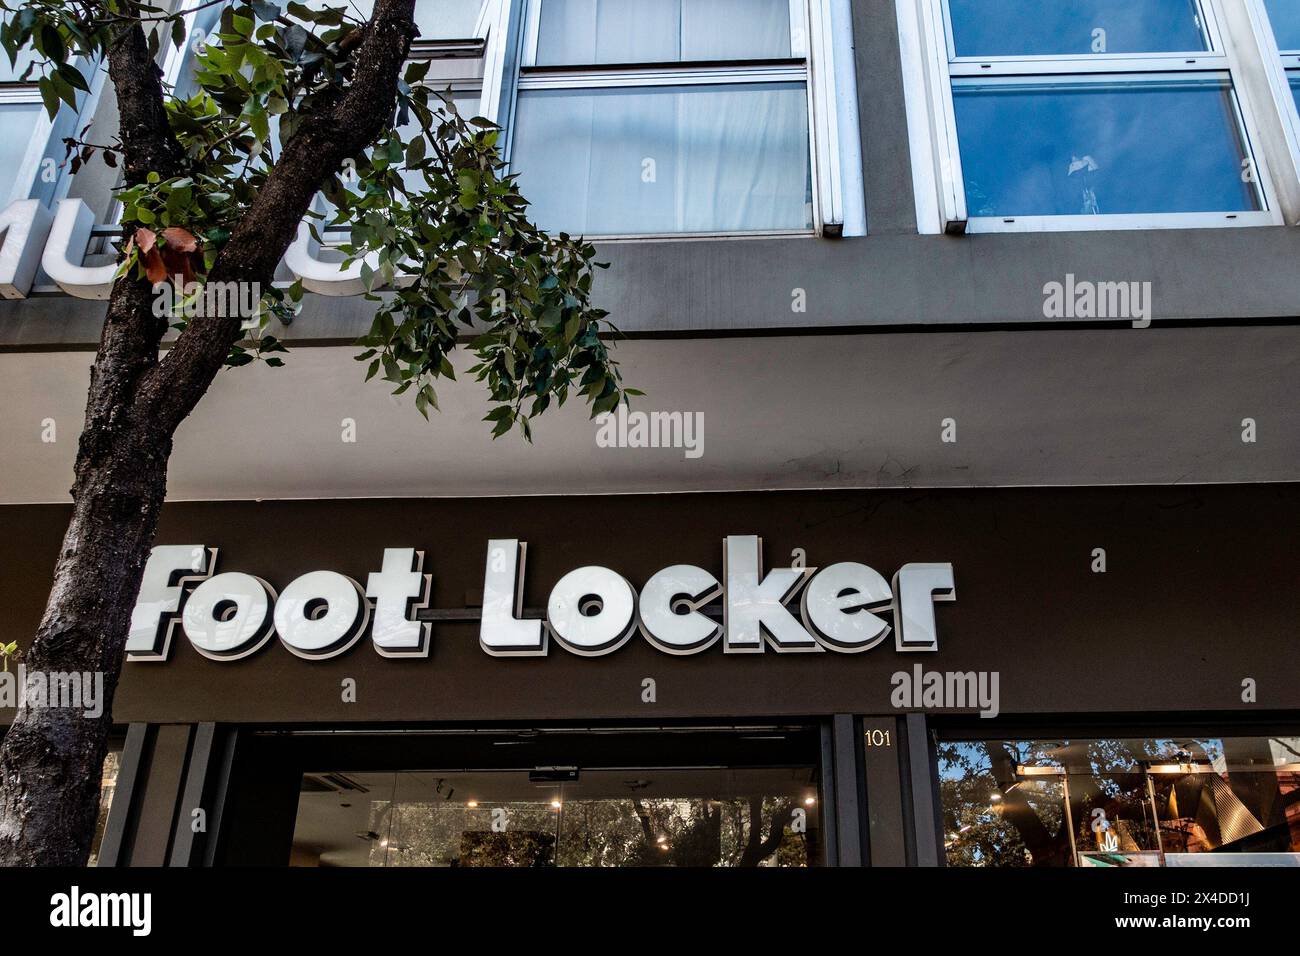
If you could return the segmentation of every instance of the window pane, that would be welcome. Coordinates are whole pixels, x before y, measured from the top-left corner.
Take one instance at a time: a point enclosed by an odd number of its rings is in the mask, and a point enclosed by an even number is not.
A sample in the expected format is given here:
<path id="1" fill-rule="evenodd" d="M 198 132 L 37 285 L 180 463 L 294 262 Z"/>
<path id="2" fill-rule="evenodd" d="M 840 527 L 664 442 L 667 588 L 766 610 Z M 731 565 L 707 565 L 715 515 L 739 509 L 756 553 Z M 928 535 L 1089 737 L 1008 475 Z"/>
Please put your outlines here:
<path id="1" fill-rule="evenodd" d="M 420 30 L 420 40 L 454 39 L 472 38 L 483 0 L 416 0 L 415 21 Z M 374 0 L 306 0 L 306 5 L 314 9 L 329 7 L 345 7 L 354 19 L 368 18 L 373 10 Z"/>
<path id="2" fill-rule="evenodd" d="M 1300 75 L 1296 72 L 1288 72 L 1287 75 L 1289 87 L 1294 101 L 1300 111 Z"/>
<path id="3" fill-rule="evenodd" d="M 1265 0 L 1265 3 L 1278 49 L 1282 51 L 1293 50 L 1300 50 L 1300 0 Z"/>
<path id="4" fill-rule="evenodd" d="M 1187 738 L 942 742 L 937 747 L 947 863 L 958 866 L 1021 866 L 1300 865 L 1300 739 L 1293 737 Z"/>
<path id="5" fill-rule="evenodd" d="M 23 82 L 24 75 L 37 58 L 35 51 L 29 48 L 25 48 L 19 51 L 15 64 L 11 64 L 8 52 L 0 49 L 0 83 Z M 26 81 L 34 83 L 41 74 L 41 69 L 32 69 L 30 74 L 26 77 Z"/>
<path id="6" fill-rule="evenodd" d="M 1065 80 L 1013 85 L 978 82 L 954 85 L 954 100 L 968 207 L 970 216 L 1027 216 L 1248 211 L 1260 208 L 1253 185 L 1242 180 L 1244 151 L 1228 82 L 1208 79 L 1116 82 Z"/>
<path id="7" fill-rule="evenodd" d="M 790 57 L 791 51 L 789 0 L 585 0 L 543 0 L 539 26 L 537 60 L 539 65 L 691 61 Z"/>
<path id="8" fill-rule="evenodd" d="M 110 741 L 110 748 L 103 763 L 99 804 L 95 831 L 87 866 L 98 866 L 99 853 L 106 830 L 107 819 L 110 812 L 119 771 L 123 743 Z"/>
<path id="9" fill-rule="evenodd" d="M 32 143 L 35 128 L 44 112 L 44 107 L 39 103 L 5 103 L 0 105 L 0 157 L 0 199 L 5 201 L 26 198 L 26 196 L 9 195 L 11 188 L 15 188 L 13 179 L 19 171 Z"/>
<path id="10" fill-rule="evenodd" d="M 999 56 L 1201 51 L 1209 49 L 1195 0 L 1052 0 L 949 0 L 955 50 L 957 56 Z"/>
<path id="11" fill-rule="evenodd" d="M 808 229 L 811 225 L 806 91 L 802 82 L 582 90 L 527 90 L 519 94 L 512 165 L 521 175 L 521 192 L 531 200 L 534 219 L 545 228 L 589 235 Z"/>

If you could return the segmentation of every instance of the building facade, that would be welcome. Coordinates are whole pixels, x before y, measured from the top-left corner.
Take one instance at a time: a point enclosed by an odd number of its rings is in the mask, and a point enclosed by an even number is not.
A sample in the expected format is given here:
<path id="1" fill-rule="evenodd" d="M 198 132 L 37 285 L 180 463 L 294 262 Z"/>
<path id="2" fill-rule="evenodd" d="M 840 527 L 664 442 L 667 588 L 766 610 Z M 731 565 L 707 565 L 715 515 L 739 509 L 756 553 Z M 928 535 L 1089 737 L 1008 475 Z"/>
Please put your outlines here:
<path id="1" fill-rule="evenodd" d="M 226 370 L 177 436 L 166 505 L 118 687 L 96 858 L 101 865 L 1165 866 L 1300 863 L 1300 673 L 1294 617 L 1300 520 L 1300 234 L 1300 4 L 1284 0 L 1096 0 L 1064 6 L 1005 0 L 419 0 L 420 56 L 462 109 L 491 119 L 540 225 L 595 237 L 603 261 L 595 296 L 624 334 L 616 349 L 626 380 L 647 395 L 596 423 L 572 402 L 537 421 L 534 444 L 489 437 L 484 398 L 469 381 L 445 389 L 431 423 L 364 375 L 351 343 L 370 326 L 359 276 L 304 230 L 281 269 L 310 290 L 301 316 L 277 333 L 291 349 L 284 366 Z M 63 529 L 88 372 L 113 268 L 115 171 L 95 161 L 74 175 L 61 166 L 65 129 L 114 124 L 113 89 L 102 81 L 51 124 L 19 67 L 2 82 L 9 197 L 0 256 L 0 619 L 4 640 L 28 641 L 40 618 Z M 184 89 L 192 49 L 216 29 L 217 7 L 188 3 L 186 46 L 159 61 L 168 81 Z"/>

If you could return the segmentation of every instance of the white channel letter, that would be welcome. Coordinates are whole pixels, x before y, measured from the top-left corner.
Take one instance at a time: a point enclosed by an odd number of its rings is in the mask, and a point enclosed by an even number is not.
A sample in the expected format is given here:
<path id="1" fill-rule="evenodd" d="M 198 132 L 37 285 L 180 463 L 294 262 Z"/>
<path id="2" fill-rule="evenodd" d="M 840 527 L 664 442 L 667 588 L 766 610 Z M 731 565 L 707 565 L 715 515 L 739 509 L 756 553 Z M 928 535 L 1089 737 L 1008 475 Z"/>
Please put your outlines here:
<path id="1" fill-rule="evenodd" d="M 548 602 L 548 627 L 558 642 L 572 653 L 584 656 L 600 656 L 617 650 L 629 639 L 635 629 L 636 617 L 636 594 L 630 583 L 616 572 L 600 566 L 586 566 L 568 572 L 553 587 Z"/>
<path id="2" fill-rule="evenodd" d="M 894 576 L 896 641 L 896 649 L 900 652 L 938 650 L 938 638 L 933 603 L 940 601 L 955 601 L 955 589 L 953 567 L 948 563 L 911 563 L 903 566 Z"/>
<path id="3" fill-rule="evenodd" d="M 177 622 L 175 615 L 179 608 L 185 583 L 205 579 L 215 567 L 217 550 L 200 545 L 163 545 L 152 548 L 144 570 L 138 599 L 132 612 L 128 639 L 125 647 L 127 659 L 137 661 L 165 661 L 168 657 L 171 638 Z"/>
<path id="4" fill-rule="evenodd" d="M 712 646 L 722 634 L 721 624 L 700 613 L 700 609 L 721 595 L 721 585 L 711 573 L 697 566 L 675 565 L 662 569 L 649 579 L 641 590 L 638 615 L 641 633 L 652 645 L 669 654 L 686 655 L 698 653 Z"/>
<path id="5" fill-rule="evenodd" d="M 480 633 L 480 645 L 487 654 L 494 656 L 545 656 L 547 652 L 547 631 L 541 620 L 521 620 L 526 544 L 515 539 L 494 539 L 489 541 L 484 581 Z"/>
<path id="6" fill-rule="evenodd" d="M 374 601 L 372 640 L 375 649 L 380 655 L 388 657 L 427 657 L 429 652 L 431 624 L 409 619 L 413 610 L 428 608 L 432 575 L 421 573 L 424 557 L 423 552 L 408 548 L 384 549 L 382 571 L 369 573 L 365 595 Z"/>
<path id="7" fill-rule="evenodd" d="M 272 635 L 271 606 L 275 599 L 275 593 L 268 583 L 257 577 L 241 572 L 225 572 L 209 578 L 198 585 L 188 598 L 182 616 L 182 626 L 191 643 L 200 654 L 214 660 L 235 660 L 255 653 Z"/>
<path id="8" fill-rule="evenodd" d="M 115 263 L 99 266 L 84 266 L 83 262 L 94 224 L 94 214 L 82 199 L 61 199 L 58 204 L 41 261 L 41 267 L 68 295 L 85 299 L 108 300 L 118 267 Z"/>
<path id="9" fill-rule="evenodd" d="M 362 260 L 356 261 L 344 269 L 341 262 L 327 262 L 318 258 L 321 246 L 312 235 L 311 222 L 315 221 L 318 235 L 327 220 L 307 217 L 300 222 L 295 240 L 287 249 L 283 260 L 285 265 L 308 291 L 327 296 L 354 296 L 363 294 L 366 290 L 362 275 Z M 325 212 L 324 200 L 319 193 L 313 199 L 311 209 L 317 212 Z M 363 259 L 376 272 L 379 266 L 379 255 L 372 252 Z"/>
<path id="10" fill-rule="evenodd" d="M 823 651 L 821 645 L 801 626 L 786 606 L 804 580 L 816 569 L 774 568 L 764 578 L 762 568 L 762 539 L 757 536 L 728 536 L 724 541 L 724 576 L 726 591 L 724 610 L 724 653 L 761 653 L 764 649 L 763 639 L 765 635 L 777 652 Z"/>
<path id="11" fill-rule="evenodd" d="M 52 222 L 52 215 L 38 199 L 27 199 L 13 202 L 0 213 L 0 231 L 3 235 L 3 243 L 0 247 L 0 295 L 8 299 L 21 299 L 27 296 L 32 286 Z"/>
<path id="12" fill-rule="evenodd" d="M 850 653 L 865 651 L 879 644 L 890 634 L 890 625 L 871 611 L 891 606 L 892 594 L 888 581 L 869 566 L 853 562 L 843 562 L 831 565 L 817 572 L 803 592 L 801 602 L 801 615 L 805 626 L 828 650 Z"/>
<path id="13" fill-rule="evenodd" d="M 297 656 L 313 660 L 324 660 L 338 655 L 349 649 L 363 633 L 369 619 L 370 607 L 359 584 L 347 576 L 331 571 L 314 571 L 300 576 L 288 585 L 279 596 L 274 609 L 274 625 L 283 645 Z"/>

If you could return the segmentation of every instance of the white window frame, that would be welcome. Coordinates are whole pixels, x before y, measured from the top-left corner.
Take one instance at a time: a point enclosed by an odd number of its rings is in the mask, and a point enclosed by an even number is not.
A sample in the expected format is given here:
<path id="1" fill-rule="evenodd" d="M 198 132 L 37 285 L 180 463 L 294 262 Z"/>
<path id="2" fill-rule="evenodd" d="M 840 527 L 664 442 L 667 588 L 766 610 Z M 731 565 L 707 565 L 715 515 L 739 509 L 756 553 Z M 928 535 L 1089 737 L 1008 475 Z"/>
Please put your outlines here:
<path id="1" fill-rule="evenodd" d="M 917 140 L 912 147 L 919 227 L 922 232 L 972 233 L 1116 230 L 1171 228 L 1241 227 L 1283 223 L 1266 160 L 1254 134 L 1257 128 L 1248 98 L 1242 95 L 1238 83 L 1238 53 L 1226 39 L 1216 0 L 1197 0 L 1209 50 L 1165 53 L 1118 53 L 976 57 L 955 55 L 948 0 L 896 0 L 904 64 L 915 63 L 907 80 L 909 130 Z M 953 86 L 971 85 L 974 78 L 1010 84 L 1035 76 L 1058 78 L 1073 84 L 1125 78 L 1135 83 L 1180 79 L 1219 79 L 1227 83 L 1245 156 L 1253 169 L 1259 210 L 1222 212 L 971 217 L 967 207 L 953 96 Z"/>
<path id="2" fill-rule="evenodd" d="M 857 121 L 856 90 L 847 20 L 850 0 L 788 0 L 792 16 L 791 44 L 797 52 L 788 65 L 762 61 L 751 67 L 740 61 L 723 66 L 667 65 L 651 69 L 613 65 L 587 70 L 558 67 L 550 77 L 545 70 L 520 71 L 535 62 L 540 0 L 484 0 L 474 31 L 475 50 L 469 50 L 462 41 L 416 41 L 410 59 L 434 58 L 435 66 L 425 83 L 480 93 L 478 114 L 502 126 L 501 153 L 509 160 L 518 88 L 595 87 L 797 81 L 805 84 L 808 100 L 809 155 L 812 184 L 813 228 L 800 230 L 688 233 L 639 233 L 598 238 L 635 240 L 828 235 L 865 235 L 866 229 Z M 177 83 L 198 18 L 207 11 L 206 0 L 179 0 L 178 9 L 186 13 L 186 46 L 178 49 L 167 42 L 162 67 L 166 82 Z M 440 59 L 478 57 L 483 69 L 470 75 L 453 67 L 449 73 L 438 69 Z M 330 229 L 330 244 L 338 240 Z"/>
<path id="3" fill-rule="evenodd" d="M 1256 45 L 1264 65 L 1264 70 L 1274 105 L 1280 117 L 1293 172 L 1300 175 L 1300 113 L 1289 83 L 1290 73 L 1300 77 L 1300 49 L 1279 49 L 1268 11 L 1264 0 L 1243 0 Z"/>
<path id="4" fill-rule="evenodd" d="M 514 54 L 504 48 L 493 61 L 493 42 L 489 34 L 489 70 L 495 65 L 503 71 L 500 95 L 492 101 L 496 114 L 485 114 L 508 129 L 503 152 L 509 162 L 513 144 L 513 122 L 519 90 L 620 88 L 801 82 L 806 90 L 812 226 L 808 229 L 606 234 L 591 237 L 603 240 L 786 236 L 840 236 L 848 217 L 845 206 L 846 178 L 836 94 L 835 41 L 831 0 L 789 0 L 792 56 L 778 60 L 732 61 L 717 66 L 687 62 L 652 66 L 603 64 L 584 69 L 570 66 L 538 67 L 536 60 L 542 0 L 497 0 L 500 35 L 516 34 Z M 485 79 L 485 109 L 490 99 Z"/>
<path id="5" fill-rule="evenodd" d="M 74 110 L 62 102 L 58 114 L 52 120 L 48 115 L 36 83 L 8 82 L 0 83 L 0 103 L 37 106 L 36 121 L 29 135 L 28 146 L 21 161 L 8 180 L 8 192 L 0 196 L 0 209 L 15 201 L 36 198 L 49 205 L 66 196 L 71 180 L 71 173 L 65 158 L 64 137 L 77 135 L 84 116 L 93 115 L 104 82 L 105 70 L 79 56 L 71 62 L 86 78 L 90 93 L 77 92 L 78 108 Z M 54 180 L 42 180 L 42 170 L 48 159 L 58 168 Z"/>

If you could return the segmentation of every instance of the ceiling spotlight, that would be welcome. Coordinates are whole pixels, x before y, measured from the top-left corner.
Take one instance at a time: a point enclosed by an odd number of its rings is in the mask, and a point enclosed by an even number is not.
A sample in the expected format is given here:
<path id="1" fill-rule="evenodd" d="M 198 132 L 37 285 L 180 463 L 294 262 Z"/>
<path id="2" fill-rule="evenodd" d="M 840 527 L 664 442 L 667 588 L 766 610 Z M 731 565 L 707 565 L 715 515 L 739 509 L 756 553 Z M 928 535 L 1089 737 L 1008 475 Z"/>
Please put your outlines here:
<path id="1" fill-rule="evenodd" d="M 553 799 L 550 804 L 553 809 L 559 810 L 562 805 L 561 801 L 558 799 Z"/>
<path id="2" fill-rule="evenodd" d="M 472 799 L 466 802 L 466 806 L 469 808 L 477 808 L 479 805 L 478 801 Z"/>
<path id="3" fill-rule="evenodd" d="M 804 802 L 806 806 L 813 806 L 816 802 L 816 798 L 813 796 L 809 796 L 805 798 Z"/>

